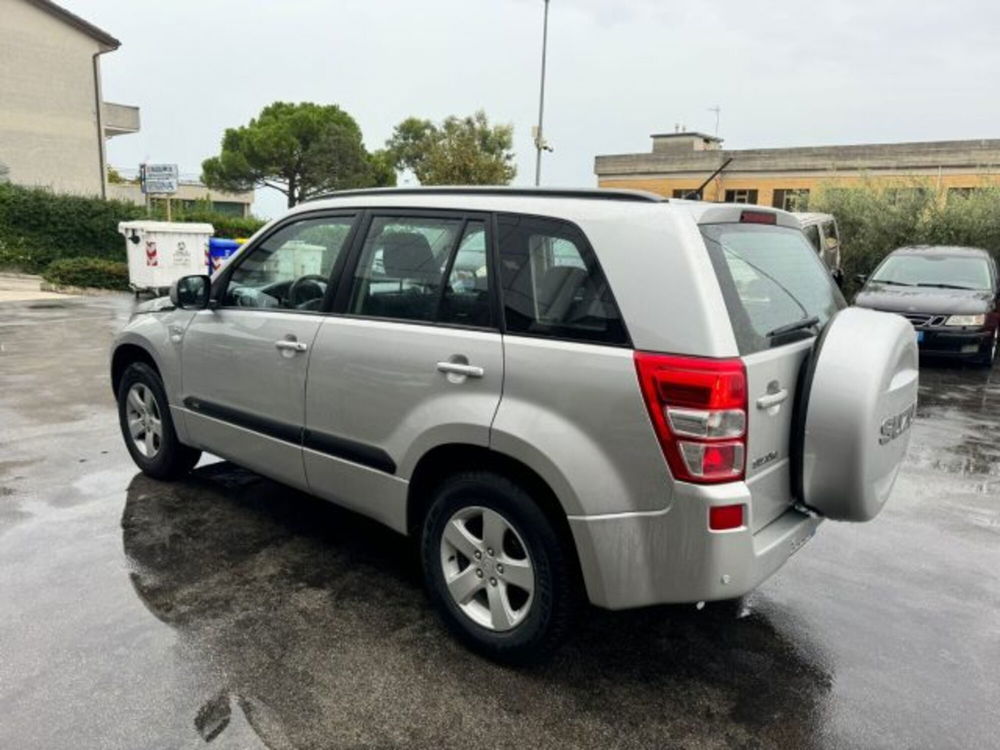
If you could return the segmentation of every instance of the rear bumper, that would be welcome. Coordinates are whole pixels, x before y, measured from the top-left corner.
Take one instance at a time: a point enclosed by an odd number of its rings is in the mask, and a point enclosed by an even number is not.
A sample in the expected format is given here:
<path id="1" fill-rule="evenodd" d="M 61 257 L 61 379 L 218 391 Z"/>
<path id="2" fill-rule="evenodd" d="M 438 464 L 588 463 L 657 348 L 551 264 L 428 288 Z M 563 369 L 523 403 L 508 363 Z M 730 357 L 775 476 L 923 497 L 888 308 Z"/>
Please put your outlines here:
<path id="1" fill-rule="evenodd" d="M 922 335 L 922 339 L 917 343 L 921 353 L 934 356 L 957 357 L 978 357 L 993 334 L 992 329 L 985 328 L 967 329 L 947 329 L 939 328 L 916 328 L 917 333 Z"/>
<path id="2" fill-rule="evenodd" d="M 754 534 L 748 527 L 720 533 L 708 530 L 708 507 L 743 502 L 751 507 L 749 491 L 743 483 L 705 487 L 679 484 L 674 501 L 667 511 L 569 518 L 591 603 L 610 609 L 623 609 L 656 604 L 707 601 L 736 598 L 751 591 L 780 568 L 813 535 L 821 519 L 790 509 Z"/>

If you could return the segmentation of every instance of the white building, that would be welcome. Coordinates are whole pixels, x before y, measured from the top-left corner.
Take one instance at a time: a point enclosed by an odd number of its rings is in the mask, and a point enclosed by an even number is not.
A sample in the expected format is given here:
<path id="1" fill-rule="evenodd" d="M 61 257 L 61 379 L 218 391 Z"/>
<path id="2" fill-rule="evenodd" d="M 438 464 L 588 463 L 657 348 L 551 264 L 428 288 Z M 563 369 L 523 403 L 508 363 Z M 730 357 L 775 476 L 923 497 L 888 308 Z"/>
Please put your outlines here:
<path id="1" fill-rule="evenodd" d="M 7 177 L 12 183 L 46 187 L 58 192 L 107 197 L 107 185 L 105 139 L 139 131 L 139 108 L 104 102 L 101 92 L 100 56 L 120 47 L 118 39 L 48 0 L 0 0 L 0 163 L 7 168 Z"/>

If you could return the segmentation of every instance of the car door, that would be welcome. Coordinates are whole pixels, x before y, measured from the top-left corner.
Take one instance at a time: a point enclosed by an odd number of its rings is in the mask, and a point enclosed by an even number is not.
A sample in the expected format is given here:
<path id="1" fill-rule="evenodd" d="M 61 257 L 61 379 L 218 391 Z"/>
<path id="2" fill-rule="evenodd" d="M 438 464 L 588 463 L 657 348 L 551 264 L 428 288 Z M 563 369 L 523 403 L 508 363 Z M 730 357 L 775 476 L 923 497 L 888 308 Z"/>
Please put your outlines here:
<path id="1" fill-rule="evenodd" d="M 350 278 L 342 282 L 334 314 L 322 320 L 309 364 L 303 458 L 311 491 L 405 531 L 407 481 L 419 457 L 438 444 L 454 443 L 488 446 L 490 425 L 500 399 L 503 376 L 503 354 L 494 305 L 489 221 L 485 215 L 441 212 L 372 211 L 352 255 Z"/>
<path id="2" fill-rule="evenodd" d="M 356 216 L 352 214 L 311 214 L 288 219 L 238 256 L 213 287 L 213 306 L 194 315 L 182 336 L 182 389 L 185 418 L 191 439 L 204 449 L 283 482 L 306 488 L 301 450 L 306 374 L 311 348 L 322 320 L 321 313 L 332 297 L 331 284 L 343 263 Z"/>

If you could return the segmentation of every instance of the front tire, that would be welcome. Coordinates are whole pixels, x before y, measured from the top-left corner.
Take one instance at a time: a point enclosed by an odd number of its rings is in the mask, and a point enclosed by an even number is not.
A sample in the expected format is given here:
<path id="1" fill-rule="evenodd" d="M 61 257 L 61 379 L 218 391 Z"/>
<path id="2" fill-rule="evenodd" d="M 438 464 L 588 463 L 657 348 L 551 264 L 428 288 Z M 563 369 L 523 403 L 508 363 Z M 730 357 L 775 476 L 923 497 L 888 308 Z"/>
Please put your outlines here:
<path id="1" fill-rule="evenodd" d="M 510 663 L 525 663 L 553 651 L 569 630 L 578 599 L 577 576 L 569 543 L 521 486 L 499 474 L 483 471 L 459 474 L 445 481 L 435 492 L 423 528 L 421 551 L 425 582 L 432 601 L 447 627 L 468 646 L 492 659 Z"/>
<path id="2" fill-rule="evenodd" d="M 126 446 L 134 462 L 148 476 L 158 479 L 173 479 L 188 473 L 197 463 L 201 455 L 200 451 L 182 444 L 177 439 L 165 391 L 158 373 L 146 363 L 137 362 L 130 365 L 124 372 L 118 388 L 118 405 L 120 426 Z"/>
<path id="3" fill-rule="evenodd" d="M 994 330 L 993 335 L 989 342 L 986 344 L 984 349 L 977 360 L 978 365 L 988 368 L 992 368 L 997 358 L 1000 347 L 1000 327 Z"/>

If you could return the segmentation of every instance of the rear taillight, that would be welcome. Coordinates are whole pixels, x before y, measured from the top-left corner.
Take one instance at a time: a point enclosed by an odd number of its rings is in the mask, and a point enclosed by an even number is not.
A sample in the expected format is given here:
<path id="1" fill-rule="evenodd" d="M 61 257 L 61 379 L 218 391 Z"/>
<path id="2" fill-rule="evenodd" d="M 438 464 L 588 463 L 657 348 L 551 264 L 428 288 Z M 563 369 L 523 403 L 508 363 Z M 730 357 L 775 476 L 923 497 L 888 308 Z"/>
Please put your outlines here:
<path id="1" fill-rule="evenodd" d="M 747 415 L 747 392 L 745 367 L 740 359 L 706 359 L 658 354 L 637 351 L 634 356 L 641 389 L 657 436 L 670 469 L 676 479 L 696 483 L 715 483 L 742 479 L 744 475 Z"/>

